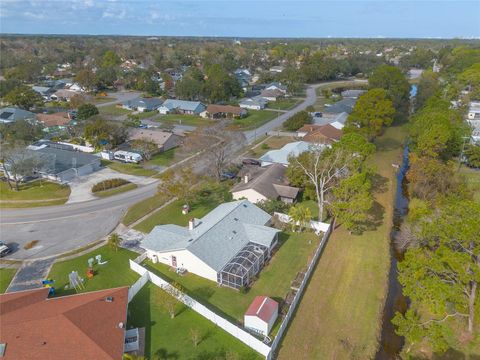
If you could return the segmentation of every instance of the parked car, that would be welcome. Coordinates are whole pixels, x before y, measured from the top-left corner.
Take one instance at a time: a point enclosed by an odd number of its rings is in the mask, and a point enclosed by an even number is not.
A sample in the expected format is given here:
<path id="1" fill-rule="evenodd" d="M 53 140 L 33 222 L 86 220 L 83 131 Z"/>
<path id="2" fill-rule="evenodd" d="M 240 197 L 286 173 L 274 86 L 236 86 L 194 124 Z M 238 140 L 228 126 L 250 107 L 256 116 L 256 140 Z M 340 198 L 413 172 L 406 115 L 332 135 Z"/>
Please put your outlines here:
<path id="1" fill-rule="evenodd" d="M 11 252 L 11 248 L 7 245 L 0 241 L 0 257 L 2 257 L 10 253 Z"/>
<path id="2" fill-rule="evenodd" d="M 246 158 L 248 159 L 243 159 L 242 162 L 243 165 L 255 165 L 259 166 L 261 165 L 260 161 L 254 159 L 250 159 Z"/>
<path id="3" fill-rule="evenodd" d="M 236 175 L 230 172 L 226 171 L 225 171 L 221 173 L 221 180 L 227 180 L 236 178 Z"/>

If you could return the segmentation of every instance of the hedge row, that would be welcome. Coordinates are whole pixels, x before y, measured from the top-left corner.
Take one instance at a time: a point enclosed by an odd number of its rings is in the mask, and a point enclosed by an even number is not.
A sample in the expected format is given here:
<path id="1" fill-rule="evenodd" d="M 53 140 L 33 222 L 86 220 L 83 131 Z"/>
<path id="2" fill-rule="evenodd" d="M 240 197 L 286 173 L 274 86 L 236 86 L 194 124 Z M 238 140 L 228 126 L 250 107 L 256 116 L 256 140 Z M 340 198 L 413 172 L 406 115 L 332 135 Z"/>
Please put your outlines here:
<path id="1" fill-rule="evenodd" d="M 124 179 L 118 178 L 113 178 L 115 179 L 110 179 L 102 181 L 96 184 L 92 187 L 92 191 L 93 193 L 101 191 L 103 191 L 122 186 L 123 185 L 130 183 L 131 182 Z"/>

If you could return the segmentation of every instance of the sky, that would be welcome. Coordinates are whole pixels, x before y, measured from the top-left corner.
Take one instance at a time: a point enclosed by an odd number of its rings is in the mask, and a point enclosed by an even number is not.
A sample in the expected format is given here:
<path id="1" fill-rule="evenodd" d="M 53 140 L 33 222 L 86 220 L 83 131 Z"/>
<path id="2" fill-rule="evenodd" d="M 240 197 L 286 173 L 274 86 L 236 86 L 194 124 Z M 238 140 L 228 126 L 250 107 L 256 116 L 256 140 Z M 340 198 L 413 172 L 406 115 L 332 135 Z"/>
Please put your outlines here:
<path id="1" fill-rule="evenodd" d="M 196 36 L 310 38 L 331 37 L 363 37 L 376 38 L 385 37 L 408 38 L 480 38 L 480 1 L 440 1 L 426 0 L 366 1 L 362 0 L 310 1 L 279 0 L 261 1 L 222 1 L 103 0 L 0 0 L 0 33 L 47 34 L 135 35 L 160 36 Z"/>

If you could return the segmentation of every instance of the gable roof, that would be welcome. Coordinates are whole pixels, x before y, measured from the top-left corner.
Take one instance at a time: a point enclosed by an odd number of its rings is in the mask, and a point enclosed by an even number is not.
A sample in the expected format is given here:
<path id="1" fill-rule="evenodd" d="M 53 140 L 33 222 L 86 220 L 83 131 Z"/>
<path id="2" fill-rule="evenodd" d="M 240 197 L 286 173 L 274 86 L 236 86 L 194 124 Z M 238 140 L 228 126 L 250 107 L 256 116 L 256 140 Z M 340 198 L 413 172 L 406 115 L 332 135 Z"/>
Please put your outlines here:
<path id="1" fill-rule="evenodd" d="M 237 106 L 225 105 L 209 104 L 206 109 L 207 112 L 211 114 L 222 113 L 227 113 L 237 115 L 241 115 L 243 114 L 247 111 Z"/>
<path id="2" fill-rule="evenodd" d="M 276 199 L 279 197 L 285 197 L 294 199 L 298 194 L 299 188 L 288 186 L 288 182 L 285 175 L 286 171 L 285 166 L 278 164 L 274 164 L 268 167 L 260 168 L 256 167 L 258 170 L 248 175 L 251 179 L 246 183 L 242 181 L 234 186 L 231 191 L 232 193 L 250 189 L 252 189 L 264 196 L 270 199 Z"/>
<path id="3" fill-rule="evenodd" d="M 48 359 L 52 358 L 76 360 L 91 359 L 121 359 L 124 348 L 124 328 L 119 328 L 119 323 L 126 323 L 128 295 L 128 287 L 124 287 L 47 299 L 49 289 L 45 288 L 4 294 L 0 295 L 0 343 L 6 344 L 5 353 L 3 359 Z M 106 301 L 106 297 L 112 297 L 112 302 Z"/>
<path id="4" fill-rule="evenodd" d="M 186 249 L 213 269 L 218 272 L 246 245 L 250 242 L 270 246 L 278 230 L 264 225 L 271 219 L 270 215 L 246 200 L 240 200 L 221 204 L 201 219 L 195 219 L 196 225 L 193 230 L 173 224 L 156 226 L 143 240 L 141 246 L 146 249 L 160 252 L 177 251 Z"/>
<path id="5" fill-rule="evenodd" d="M 194 111 L 198 110 L 199 107 L 204 106 L 201 102 L 195 101 L 191 101 L 172 99 L 168 99 L 163 102 L 162 107 L 164 107 L 170 110 L 177 109 L 179 109 L 185 111 Z"/>
<path id="6" fill-rule="evenodd" d="M 278 89 L 264 89 L 260 94 L 260 96 L 265 97 L 273 97 L 278 98 L 276 97 L 284 96 L 284 92 Z"/>
<path id="7" fill-rule="evenodd" d="M 288 159 L 289 155 L 296 156 L 305 151 L 308 151 L 312 144 L 304 141 L 297 141 L 299 142 L 294 142 L 284 145 L 281 149 L 273 150 L 269 151 L 259 158 L 260 162 L 277 163 L 285 165 L 288 165 Z"/>
<path id="8" fill-rule="evenodd" d="M 264 296 L 256 296 L 252 303 L 250 305 L 245 314 L 245 316 L 255 316 L 268 323 L 272 317 L 278 313 L 278 303 L 272 299 L 268 297 Z"/>
<path id="9" fill-rule="evenodd" d="M 302 130 L 308 133 L 303 137 L 303 141 L 314 142 L 322 142 L 322 140 L 326 140 L 328 142 L 339 141 L 344 132 L 330 124 L 325 125 L 309 125 L 305 126 L 298 130 L 299 132 Z"/>
<path id="10" fill-rule="evenodd" d="M 354 98 L 345 98 L 333 104 L 328 106 L 326 105 L 324 108 L 324 113 L 337 114 L 345 112 L 346 113 L 350 114 L 352 111 L 358 99 Z"/>
<path id="11" fill-rule="evenodd" d="M 146 98 L 140 97 L 135 99 L 134 99 L 123 102 L 122 104 L 129 107 L 136 108 L 140 107 L 153 110 L 157 108 L 162 105 L 163 101 L 159 98 Z"/>
<path id="12" fill-rule="evenodd" d="M 0 122 L 9 123 L 7 122 L 12 122 L 20 120 L 34 119 L 35 118 L 35 114 L 29 111 L 24 110 L 16 107 L 6 107 L 0 109 Z"/>
<path id="13" fill-rule="evenodd" d="M 130 128 L 128 132 L 130 140 L 134 140 L 145 139 L 149 140 L 155 143 L 156 145 L 161 146 L 165 144 L 170 138 L 179 136 L 170 132 L 158 130 L 145 129 L 137 128 Z"/>
<path id="14" fill-rule="evenodd" d="M 42 122 L 45 126 L 49 127 L 56 126 L 63 126 L 68 124 L 71 120 L 66 112 L 56 112 L 58 113 L 48 114 L 37 114 L 36 116 L 38 121 Z"/>

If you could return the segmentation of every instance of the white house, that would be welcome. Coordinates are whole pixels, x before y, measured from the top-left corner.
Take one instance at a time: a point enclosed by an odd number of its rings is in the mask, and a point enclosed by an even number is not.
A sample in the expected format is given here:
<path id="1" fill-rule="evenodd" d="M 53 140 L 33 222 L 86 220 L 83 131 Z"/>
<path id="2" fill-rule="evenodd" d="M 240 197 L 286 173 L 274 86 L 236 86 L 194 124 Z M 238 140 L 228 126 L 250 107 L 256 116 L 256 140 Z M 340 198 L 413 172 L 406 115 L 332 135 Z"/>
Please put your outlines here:
<path id="1" fill-rule="evenodd" d="M 313 145 L 310 143 L 303 141 L 299 141 L 286 144 L 281 149 L 273 150 L 269 151 L 259 158 L 262 167 L 267 166 L 274 164 L 280 164 L 284 166 L 288 166 L 289 162 L 288 160 L 289 156 L 297 156 L 301 153 L 310 149 Z"/>
<path id="2" fill-rule="evenodd" d="M 172 224 L 156 226 L 143 240 L 140 246 L 146 250 L 148 258 L 155 262 L 160 262 L 177 269 L 184 269 L 197 275 L 216 282 L 221 285 L 239 289 L 248 285 L 270 257 L 272 250 L 276 244 L 279 230 L 269 227 L 272 216 L 246 200 L 242 200 L 221 204 L 201 219 L 190 219 L 188 227 L 184 227 Z"/>
<path id="3" fill-rule="evenodd" d="M 239 101 L 239 105 L 241 108 L 253 110 L 261 110 L 265 108 L 268 102 L 269 101 L 259 96 L 255 96 L 257 97 L 250 98 L 246 98 Z"/>
<path id="4" fill-rule="evenodd" d="M 268 70 L 271 72 L 277 73 L 281 73 L 283 72 L 285 68 L 282 66 L 273 66 Z"/>
<path id="5" fill-rule="evenodd" d="M 471 120 L 480 119 L 480 102 L 476 102 L 472 101 L 469 105 L 468 115 L 468 119 Z"/>
<path id="6" fill-rule="evenodd" d="M 161 114 L 178 113 L 183 114 L 198 115 L 206 109 L 205 105 L 200 102 L 196 101 L 190 101 L 171 99 L 166 99 L 162 105 L 158 107 L 158 112 Z"/>
<path id="7" fill-rule="evenodd" d="M 265 296 L 257 296 L 251 304 L 244 315 L 244 327 L 250 330 L 265 336 L 269 334 L 278 316 L 278 303 L 270 298 Z"/>

